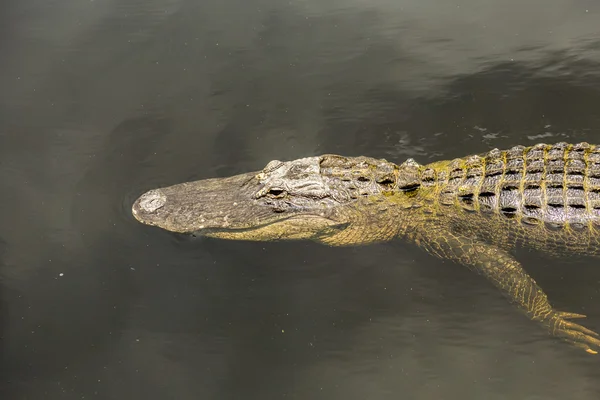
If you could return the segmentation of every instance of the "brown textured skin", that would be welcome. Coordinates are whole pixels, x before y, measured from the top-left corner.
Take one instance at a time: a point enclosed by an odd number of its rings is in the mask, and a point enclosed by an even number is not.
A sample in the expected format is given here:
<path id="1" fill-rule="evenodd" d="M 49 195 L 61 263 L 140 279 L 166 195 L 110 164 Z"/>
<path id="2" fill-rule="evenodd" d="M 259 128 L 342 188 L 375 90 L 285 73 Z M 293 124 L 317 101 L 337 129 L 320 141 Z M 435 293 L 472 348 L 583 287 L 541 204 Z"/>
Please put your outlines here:
<path id="1" fill-rule="evenodd" d="M 410 159 L 400 165 L 365 157 L 319 156 L 286 162 L 272 161 L 261 172 L 180 184 L 150 191 L 140 197 L 132 207 L 133 214 L 141 222 L 175 232 L 196 233 L 224 239 L 255 240 L 308 239 L 335 246 L 358 245 L 391 240 L 399 237 L 414 242 L 435 256 L 457 262 L 484 276 L 531 319 L 544 325 L 551 334 L 593 354 L 600 350 L 600 341 L 596 333 L 569 320 L 583 315 L 554 310 L 544 292 L 526 272 L 511 253 L 518 246 L 533 248 L 552 255 L 576 254 L 600 256 L 600 148 L 586 143 L 575 144 L 559 143 L 553 145 L 540 144 L 530 147 L 517 146 L 505 151 L 495 149 L 487 153 L 423 166 Z"/>

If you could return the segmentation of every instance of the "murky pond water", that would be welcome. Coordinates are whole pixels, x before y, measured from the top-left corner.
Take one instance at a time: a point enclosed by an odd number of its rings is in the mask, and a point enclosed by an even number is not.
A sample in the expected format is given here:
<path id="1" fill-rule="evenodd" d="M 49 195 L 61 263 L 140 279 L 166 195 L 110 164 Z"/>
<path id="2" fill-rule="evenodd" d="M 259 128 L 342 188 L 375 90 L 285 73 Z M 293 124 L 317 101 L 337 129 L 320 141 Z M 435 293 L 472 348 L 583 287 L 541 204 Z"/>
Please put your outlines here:
<path id="1" fill-rule="evenodd" d="M 489 283 L 460 266 L 434 259 L 402 241 L 359 248 L 330 248 L 311 243 L 246 243 L 184 238 L 138 224 L 130 214 L 131 203 L 144 190 L 163 185 L 260 169 L 271 159 L 291 159 L 324 153 L 381 157 L 398 163 L 411 156 L 423 163 L 522 144 L 563 141 L 600 143 L 600 5 L 593 1 L 547 1 L 317 0 L 204 0 L 44 1 L 20 0 L 0 6 L 0 347 L 0 391 L 6 399 L 445 399 L 597 399 L 600 395 L 600 359 L 557 342 L 517 312 Z M 559 308 L 587 314 L 587 326 L 600 331 L 600 271 L 595 260 L 552 260 L 529 252 L 518 257 Z"/>

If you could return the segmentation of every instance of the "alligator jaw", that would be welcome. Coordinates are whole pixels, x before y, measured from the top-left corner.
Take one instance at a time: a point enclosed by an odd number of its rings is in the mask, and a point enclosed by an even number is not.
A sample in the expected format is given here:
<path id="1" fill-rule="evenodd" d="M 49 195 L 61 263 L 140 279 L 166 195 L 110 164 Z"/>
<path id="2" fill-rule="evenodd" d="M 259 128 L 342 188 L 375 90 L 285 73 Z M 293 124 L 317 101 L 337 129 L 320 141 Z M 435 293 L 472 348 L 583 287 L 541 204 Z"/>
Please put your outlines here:
<path id="1" fill-rule="evenodd" d="M 317 239 L 322 236 L 329 236 L 338 232 L 346 228 L 348 224 L 340 223 L 328 218 L 319 215 L 303 214 L 305 215 L 280 218 L 273 220 L 269 222 L 247 228 L 206 228 L 193 234 L 221 239 L 234 240 L 259 241 L 294 240 L 307 239 Z"/>

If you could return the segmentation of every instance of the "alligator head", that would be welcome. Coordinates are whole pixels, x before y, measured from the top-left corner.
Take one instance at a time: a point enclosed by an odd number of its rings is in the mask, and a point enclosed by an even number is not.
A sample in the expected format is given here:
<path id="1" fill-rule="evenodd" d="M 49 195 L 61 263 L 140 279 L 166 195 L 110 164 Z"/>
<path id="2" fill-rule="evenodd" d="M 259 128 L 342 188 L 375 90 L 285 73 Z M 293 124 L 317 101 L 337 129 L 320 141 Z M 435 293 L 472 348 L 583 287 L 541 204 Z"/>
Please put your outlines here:
<path id="1" fill-rule="evenodd" d="M 360 220 L 371 217 L 369 213 L 357 208 L 364 202 L 381 202 L 385 193 L 395 190 L 397 182 L 397 166 L 384 160 L 378 160 L 366 157 L 345 157 L 333 155 L 324 155 L 285 162 L 271 161 L 262 171 L 243 174 L 225 178 L 208 179 L 151 190 L 139 197 L 132 206 L 132 213 L 138 221 L 170 231 L 182 233 L 190 233 L 226 239 L 249 240 L 310 239 L 325 241 L 348 230 Z M 350 235 L 347 231 L 346 243 L 351 244 Z M 377 223 L 371 223 L 372 229 L 378 229 Z M 362 234 L 361 242 L 367 242 Z M 386 210 L 385 206 L 378 211 Z"/>

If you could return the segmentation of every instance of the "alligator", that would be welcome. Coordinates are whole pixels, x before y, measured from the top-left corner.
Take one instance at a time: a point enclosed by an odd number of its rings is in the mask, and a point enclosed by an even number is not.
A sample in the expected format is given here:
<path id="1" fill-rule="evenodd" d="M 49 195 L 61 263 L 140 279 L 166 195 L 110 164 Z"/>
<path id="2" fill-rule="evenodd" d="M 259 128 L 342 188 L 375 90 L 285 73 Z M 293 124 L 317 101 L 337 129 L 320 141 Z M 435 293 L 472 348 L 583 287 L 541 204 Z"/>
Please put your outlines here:
<path id="1" fill-rule="evenodd" d="M 535 249 L 551 256 L 577 255 L 600 256 L 600 147 L 586 143 L 570 144 L 562 142 L 550 145 L 542 143 L 527 147 L 519 145 L 506 150 L 494 149 L 486 153 L 421 165 L 411 158 L 399 165 L 387 161 L 363 156 L 349 157 L 328 154 L 284 162 L 276 160 L 269 162 L 263 170 L 229 177 L 199 180 L 151 190 L 141 195 L 132 206 L 132 214 L 139 222 L 169 231 L 225 239 L 261 241 L 306 239 L 332 246 L 361 245 L 401 238 L 414 243 L 434 256 L 456 262 L 485 277 L 530 319 L 542 325 L 550 334 L 592 354 L 600 350 L 600 339 L 597 333 L 573 321 L 586 315 L 556 310 L 549 302 L 546 294 L 515 257 L 517 248 Z"/>

